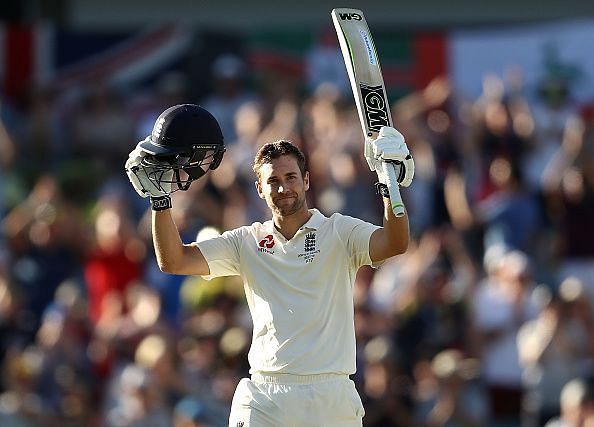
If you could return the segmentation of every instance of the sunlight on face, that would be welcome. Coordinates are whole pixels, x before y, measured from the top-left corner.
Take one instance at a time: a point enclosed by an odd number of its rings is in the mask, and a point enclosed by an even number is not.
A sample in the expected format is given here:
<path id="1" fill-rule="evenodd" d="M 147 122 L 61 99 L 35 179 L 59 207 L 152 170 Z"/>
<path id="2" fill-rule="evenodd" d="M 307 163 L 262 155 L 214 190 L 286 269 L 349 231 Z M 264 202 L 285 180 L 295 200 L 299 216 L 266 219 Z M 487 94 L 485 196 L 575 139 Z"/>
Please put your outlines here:
<path id="1" fill-rule="evenodd" d="M 261 198 L 264 199 L 274 215 L 283 216 L 293 215 L 303 209 L 307 209 L 305 198 L 305 193 L 309 187 L 309 176 L 307 171 L 304 178 L 302 175 L 295 158 L 289 155 L 285 155 L 275 159 L 270 163 L 263 164 L 260 169 L 260 178 L 256 183 L 256 187 Z"/>

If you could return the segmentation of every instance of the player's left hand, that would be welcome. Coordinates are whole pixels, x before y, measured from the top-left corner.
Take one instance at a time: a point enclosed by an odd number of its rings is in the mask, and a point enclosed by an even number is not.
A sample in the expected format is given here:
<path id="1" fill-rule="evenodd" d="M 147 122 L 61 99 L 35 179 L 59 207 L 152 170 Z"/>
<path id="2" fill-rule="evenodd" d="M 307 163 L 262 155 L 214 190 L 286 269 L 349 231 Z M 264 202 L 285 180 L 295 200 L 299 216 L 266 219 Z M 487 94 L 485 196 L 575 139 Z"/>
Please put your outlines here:
<path id="1" fill-rule="evenodd" d="M 412 182 L 414 175 L 414 161 L 409 151 L 403 135 L 399 131 L 392 127 L 382 126 L 379 132 L 379 136 L 375 140 L 369 139 L 365 139 L 365 147 L 364 154 L 371 170 L 377 172 L 380 182 L 385 183 L 383 172 L 382 162 L 395 163 L 400 164 L 400 172 L 397 176 L 398 184 L 403 187 L 408 187 Z"/>
<path id="2" fill-rule="evenodd" d="M 171 191 L 171 184 L 173 171 L 161 172 L 153 172 L 150 167 L 142 165 L 142 160 L 147 154 L 138 144 L 135 149 L 130 153 L 125 165 L 125 170 L 132 185 L 136 192 L 143 198 L 150 197 L 152 198 L 168 196 Z M 158 184 L 157 181 L 148 177 L 154 173 L 158 173 L 167 174 L 168 176 L 165 180 L 167 188 Z"/>

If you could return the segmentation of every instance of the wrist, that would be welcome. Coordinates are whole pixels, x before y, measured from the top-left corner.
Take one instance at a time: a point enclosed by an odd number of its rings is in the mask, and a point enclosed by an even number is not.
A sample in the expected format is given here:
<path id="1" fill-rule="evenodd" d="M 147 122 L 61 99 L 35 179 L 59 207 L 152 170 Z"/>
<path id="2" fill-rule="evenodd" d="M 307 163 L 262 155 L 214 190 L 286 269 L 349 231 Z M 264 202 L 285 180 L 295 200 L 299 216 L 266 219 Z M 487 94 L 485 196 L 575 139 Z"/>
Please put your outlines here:
<path id="1" fill-rule="evenodd" d="M 168 209 L 171 209 L 172 205 L 171 198 L 169 195 L 164 195 L 162 196 L 151 196 L 150 199 L 151 209 L 154 211 L 160 211 Z"/>
<path id="2" fill-rule="evenodd" d="M 390 194 L 389 189 L 387 185 L 381 182 L 376 182 L 378 183 L 375 183 L 376 192 L 384 198 L 390 198 Z"/>

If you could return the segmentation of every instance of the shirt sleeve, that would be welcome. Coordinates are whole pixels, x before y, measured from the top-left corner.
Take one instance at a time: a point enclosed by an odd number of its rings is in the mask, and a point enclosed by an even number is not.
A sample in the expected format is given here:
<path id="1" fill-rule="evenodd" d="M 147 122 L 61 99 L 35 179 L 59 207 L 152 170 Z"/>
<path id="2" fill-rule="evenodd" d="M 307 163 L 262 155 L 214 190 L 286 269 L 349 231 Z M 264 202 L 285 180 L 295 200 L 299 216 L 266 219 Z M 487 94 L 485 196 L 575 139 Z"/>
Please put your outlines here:
<path id="1" fill-rule="evenodd" d="M 347 251 L 351 264 L 356 268 L 366 265 L 372 265 L 372 261 L 370 257 L 369 250 L 370 239 L 373 232 L 381 227 L 353 217 L 340 215 L 338 223 L 338 230 L 346 246 Z"/>
<path id="2" fill-rule="evenodd" d="M 222 235 L 202 241 L 194 243 L 201 251 L 209 266 L 210 271 L 209 275 L 202 276 L 204 279 L 209 280 L 216 277 L 238 275 L 240 274 L 240 251 L 244 226 L 237 229 L 226 231 Z"/>

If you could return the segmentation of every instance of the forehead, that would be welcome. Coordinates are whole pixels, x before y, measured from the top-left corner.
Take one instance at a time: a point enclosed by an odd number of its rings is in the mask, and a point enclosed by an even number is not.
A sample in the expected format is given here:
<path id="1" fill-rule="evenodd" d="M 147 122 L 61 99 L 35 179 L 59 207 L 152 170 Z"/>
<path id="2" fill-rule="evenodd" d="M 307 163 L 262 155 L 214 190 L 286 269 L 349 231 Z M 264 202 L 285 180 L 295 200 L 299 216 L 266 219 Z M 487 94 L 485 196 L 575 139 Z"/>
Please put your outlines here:
<path id="1" fill-rule="evenodd" d="M 283 155 L 278 158 L 274 159 L 269 163 L 265 163 L 261 165 L 260 170 L 260 175 L 263 180 L 272 176 L 280 176 L 285 175 L 291 173 L 296 173 L 300 175 L 300 170 L 298 165 L 297 160 L 294 156 L 288 155 Z"/>

